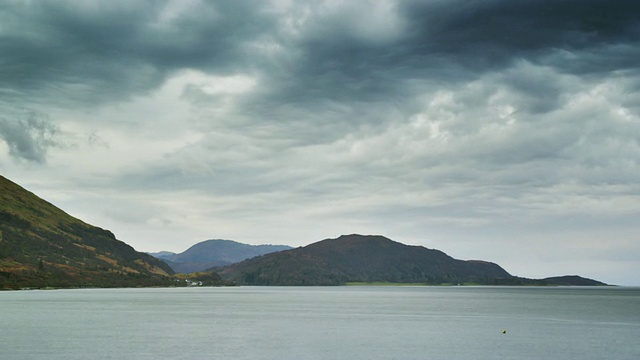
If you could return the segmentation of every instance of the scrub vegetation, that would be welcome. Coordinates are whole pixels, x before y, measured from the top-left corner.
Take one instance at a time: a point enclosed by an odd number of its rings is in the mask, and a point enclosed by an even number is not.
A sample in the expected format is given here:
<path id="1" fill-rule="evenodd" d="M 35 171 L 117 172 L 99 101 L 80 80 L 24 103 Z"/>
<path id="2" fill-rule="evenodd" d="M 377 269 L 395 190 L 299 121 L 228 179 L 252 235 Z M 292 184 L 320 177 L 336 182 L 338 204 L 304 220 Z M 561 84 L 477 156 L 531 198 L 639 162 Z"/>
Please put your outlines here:
<path id="1" fill-rule="evenodd" d="M 0 176 L 0 289 L 36 288 L 49 287 L 107 287 L 162 286 L 172 284 L 172 269 L 161 261 L 149 255 L 135 251 L 132 247 L 121 241 L 117 240 L 111 232 L 85 223 L 75 218 L 5 178 Z"/>

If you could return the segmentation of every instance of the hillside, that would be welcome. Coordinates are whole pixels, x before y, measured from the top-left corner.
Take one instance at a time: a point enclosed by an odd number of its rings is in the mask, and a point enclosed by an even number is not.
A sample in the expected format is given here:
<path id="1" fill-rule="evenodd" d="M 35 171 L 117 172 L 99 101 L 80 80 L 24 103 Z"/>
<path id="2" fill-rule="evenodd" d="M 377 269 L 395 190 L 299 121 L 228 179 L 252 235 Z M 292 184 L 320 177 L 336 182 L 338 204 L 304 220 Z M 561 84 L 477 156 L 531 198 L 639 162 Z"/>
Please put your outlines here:
<path id="1" fill-rule="evenodd" d="M 338 285 L 350 282 L 382 282 L 435 284 L 454 283 L 500 284 L 513 282 L 515 278 L 499 266 L 491 262 L 457 260 L 440 251 L 417 246 L 408 246 L 381 236 L 348 235 L 333 239 L 328 239 L 300 248 L 264 255 L 219 269 L 222 278 L 239 284 L 260 285 Z"/>
<path id="2" fill-rule="evenodd" d="M 564 275 L 566 276 L 561 276 L 545 278 L 540 280 L 549 285 L 568 286 L 603 286 L 608 285 L 596 280 L 585 278 L 575 275 Z"/>
<path id="3" fill-rule="evenodd" d="M 289 246 L 281 245 L 253 245 L 245 244 L 229 240 L 221 240 L 208 240 L 198 243 L 181 253 L 177 254 L 169 252 L 149 253 L 151 255 L 163 260 L 177 273 L 188 273 L 202 271 L 214 267 L 225 266 L 258 256 L 270 253 L 293 249 Z"/>
<path id="4" fill-rule="evenodd" d="M 172 269 L 163 262 L 147 254 L 138 252 L 124 242 L 117 240 L 111 232 L 88 224 L 68 214 L 0 175 L 0 289 L 32 287 L 81 287 L 85 286 L 102 287 L 118 287 L 164 285 L 172 283 L 169 275 L 173 274 Z"/>

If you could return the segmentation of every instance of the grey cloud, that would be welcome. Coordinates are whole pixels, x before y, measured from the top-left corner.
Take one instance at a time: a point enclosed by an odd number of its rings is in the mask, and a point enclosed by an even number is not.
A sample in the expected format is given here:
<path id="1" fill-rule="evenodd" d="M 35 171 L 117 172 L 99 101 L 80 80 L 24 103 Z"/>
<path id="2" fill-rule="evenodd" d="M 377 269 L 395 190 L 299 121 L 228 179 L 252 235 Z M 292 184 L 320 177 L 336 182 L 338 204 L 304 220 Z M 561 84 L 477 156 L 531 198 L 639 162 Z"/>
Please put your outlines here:
<path id="1" fill-rule="evenodd" d="M 517 94 L 519 99 L 516 102 L 519 111 L 525 111 L 534 114 L 543 114 L 556 109 L 562 106 L 566 100 L 567 94 L 574 87 L 577 80 L 554 71 L 552 69 L 541 67 L 535 67 L 529 64 L 517 64 L 512 68 L 505 71 L 498 77 L 501 83 L 505 84 L 513 94 Z"/>
<path id="2" fill-rule="evenodd" d="M 47 119 L 44 115 L 33 112 L 25 112 L 13 118 L 0 117 L 0 138 L 6 142 L 9 148 L 9 154 L 16 158 L 42 163 L 46 161 L 46 155 L 47 151 L 50 147 L 59 145 L 57 138 L 59 134 L 58 128 Z"/>
<path id="3" fill-rule="evenodd" d="M 299 108 L 307 112 L 324 112 L 330 105 L 337 109 L 342 104 L 365 107 L 381 102 L 389 108 L 408 110 L 417 96 L 422 97 L 436 88 L 457 88 L 461 85 L 480 79 L 486 74 L 508 72 L 497 80 L 510 86 L 512 90 L 520 94 L 520 110 L 535 113 L 545 113 L 563 106 L 564 96 L 573 90 L 557 83 L 563 80 L 562 75 L 578 75 L 595 82 L 613 72 L 623 71 L 637 73 L 637 45 L 640 38 L 639 5 L 632 1 L 526 1 L 515 4 L 510 1 L 415 1 L 398 3 L 389 16 L 399 19 L 393 36 L 377 42 L 361 38 L 361 30 L 351 24 L 372 15 L 364 8 L 357 15 L 348 11 L 316 12 L 306 18 L 293 37 L 282 30 L 277 40 L 286 48 L 283 58 L 288 66 L 278 67 L 266 62 L 261 89 L 242 104 L 244 111 L 260 115 L 263 120 L 289 118 L 282 114 L 284 103 L 288 110 Z M 342 120 L 361 125 L 358 117 L 344 116 Z M 385 27 L 371 20 L 370 28 Z M 528 64 L 528 73 L 522 70 L 522 64 Z M 366 119 L 369 125 L 376 120 Z"/>
<path id="4" fill-rule="evenodd" d="M 555 1 L 551 0 L 514 2 L 501 0 L 491 1 L 459 1 L 411 2 L 405 9 L 407 15 L 412 21 L 415 39 L 423 43 L 423 49 L 432 52 L 441 52 L 464 55 L 468 60 L 467 64 L 483 67 L 501 65 L 512 59 L 527 58 L 536 58 L 542 54 L 559 50 L 571 52 L 589 51 L 616 44 L 631 43 L 637 44 L 640 23 L 637 15 L 640 10 L 640 5 L 633 0 L 611 1 L 592 0 L 582 1 L 577 0 Z M 615 64 L 608 63 L 602 58 L 599 65 L 607 67 Z"/>
<path id="5" fill-rule="evenodd" d="M 0 60 L 5 70 L 1 75 L 2 87 L 17 92 L 18 96 L 34 95 L 49 101 L 56 98 L 61 102 L 103 103 L 146 92 L 160 85 L 173 71 L 185 68 L 196 68 L 225 73 L 236 71 L 248 55 L 242 49 L 243 42 L 258 36 L 266 25 L 256 7 L 250 2 L 209 2 L 168 19 L 162 17 L 170 1 L 141 2 L 119 1 L 102 2 L 88 1 L 81 4 L 71 1 L 45 1 L 41 2 L 4 2 L 1 6 L 4 29 L 0 35 Z"/>
<path id="6" fill-rule="evenodd" d="M 477 233 L 501 247 L 522 231 L 529 240 L 588 224 L 604 232 L 637 218 L 638 168 L 640 161 L 639 49 L 638 5 L 635 1 L 555 0 L 453 0 L 340 2 L 168 1 L 123 1 L 78 1 L 4 2 L 0 5 L 0 105 L 5 113 L 0 121 L 0 130 L 12 156 L 42 162 L 52 146 L 59 146 L 61 130 L 51 121 L 64 121 L 65 131 L 87 134 L 79 147 L 92 150 L 85 156 L 106 156 L 104 166 L 97 174 L 76 165 L 78 182 L 95 199 L 109 189 L 118 196 L 101 211 L 118 224 L 127 220 L 111 216 L 123 202 L 131 209 L 145 209 L 135 223 L 142 224 L 170 218 L 181 224 L 179 237 L 192 226 L 204 230 L 230 223 L 264 237 L 282 230 L 265 230 L 285 218 L 293 230 L 315 225 L 321 233 L 328 222 L 340 229 L 356 226 L 383 233 L 390 229 L 421 240 L 433 233 L 444 239 L 473 238 Z M 8 115 L 17 107 L 49 111 L 54 120 L 41 116 L 35 121 Z M 137 149 L 141 150 L 135 161 L 113 157 Z M 70 161 L 69 153 L 56 152 L 53 161 Z M 225 91 L 223 83 L 236 81 L 245 85 Z M 464 239 L 471 252 L 485 247 Z"/>
<path id="7" fill-rule="evenodd" d="M 197 3 L 186 11 L 168 15 L 172 2 L 85 2 L 79 7 L 76 2 L 3 3 L 3 23 L 7 24 L 0 42 L 2 67 L 12 70 L 2 73 L 2 84 L 21 96 L 33 94 L 50 100 L 100 103 L 144 93 L 159 86 L 168 75 L 179 69 L 192 68 L 219 74 L 246 73 L 257 75 L 262 79 L 259 89 L 242 104 L 245 111 L 263 115 L 267 119 L 278 119 L 277 105 L 288 104 L 311 111 L 325 107 L 329 103 L 376 102 L 403 103 L 413 95 L 406 86 L 415 79 L 427 80 L 432 87 L 473 80 L 486 71 L 498 71 L 521 59 L 537 64 L 545 64 L 569 73 L 604 72 L 622 69 L 635 69 L 636 47 L 638 41 L 638 5 L 633 1 L 524 1 L 494 1 L 401 1 L 381 10 L 374 10 L 376 2 L 357 5 L 346 3 L 326 11 L 327 5 L 314 2 L 293 2 L 291 7 L 277 12 L 268 3 L 212 1 Z M 555 106 L 550 95 L 530 106 L 533 111 L 546 111 Z M 260 45 L 277 50 L 261 50 Z"/>

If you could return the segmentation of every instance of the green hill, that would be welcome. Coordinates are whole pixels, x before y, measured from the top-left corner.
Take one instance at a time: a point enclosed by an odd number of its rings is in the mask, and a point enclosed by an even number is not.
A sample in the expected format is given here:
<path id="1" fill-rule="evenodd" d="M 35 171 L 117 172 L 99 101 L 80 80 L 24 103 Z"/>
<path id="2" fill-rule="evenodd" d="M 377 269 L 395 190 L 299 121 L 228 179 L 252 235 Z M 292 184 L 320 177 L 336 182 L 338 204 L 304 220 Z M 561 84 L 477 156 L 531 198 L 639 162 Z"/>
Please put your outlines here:
<path id="1" fill-rule="evenodd" d="M 124 242 L 117 240 L 111 232 L 88 224 L 68 214 L 0 175 L 0 289 L 34 287 L 120 287 L 162 285 L 169 285 L 173 280 L 168 276 L 174 273 L 172 269 L 163 262 L 147 254 L 138 252 Z"/>
<path id="2" fill-rule="evenodd" d="M 264 255 L 219 269 L 222 278 L 239 284 L 262 285 L 338 285 L 353 282 L 379 282 L 435 284 L 452 283 L 466 283 L 493 284 L 512 283 L 516 278 L 494 263 L 479 261 L 464 261 L 455 259 L 440 251 L 417 246 L 408 246 L 381 236 L 348 235 L 333 239 L 328 239 L 303 247 L 281 252 Z"/>

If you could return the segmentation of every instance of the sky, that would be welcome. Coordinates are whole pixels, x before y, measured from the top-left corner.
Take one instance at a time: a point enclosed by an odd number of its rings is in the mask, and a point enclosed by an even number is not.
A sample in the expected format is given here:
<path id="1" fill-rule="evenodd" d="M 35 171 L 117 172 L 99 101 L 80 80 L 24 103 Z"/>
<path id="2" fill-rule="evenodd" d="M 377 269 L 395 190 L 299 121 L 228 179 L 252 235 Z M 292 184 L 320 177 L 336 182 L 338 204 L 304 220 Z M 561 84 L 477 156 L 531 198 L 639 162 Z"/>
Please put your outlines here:
<path id="1" fill-rule="evenodd" d="M 456 258 L 495 261 L 513 275 L 536 278 L 572 273 L 620 285 L 640 285 L 640 4 L 635 0 L 472 0 L 245 1 L 165 0 L 135 1 L 7 0 L 0 2 L 0 173 L 74 216 L 111 231 L 139 251 L 182 251 L 205 239 L 229 239 L 251 244 L 285 244 L 297 247 L 344 234 L 380 234 L 402 243 L 439 249 Z"/>

